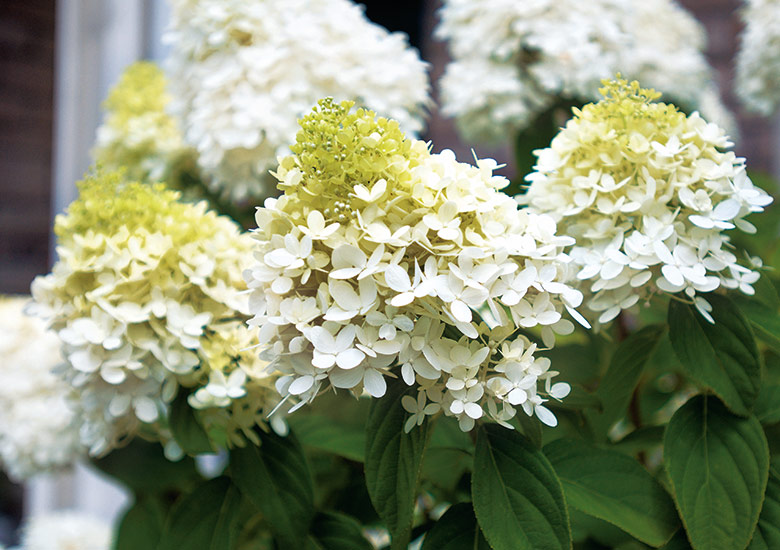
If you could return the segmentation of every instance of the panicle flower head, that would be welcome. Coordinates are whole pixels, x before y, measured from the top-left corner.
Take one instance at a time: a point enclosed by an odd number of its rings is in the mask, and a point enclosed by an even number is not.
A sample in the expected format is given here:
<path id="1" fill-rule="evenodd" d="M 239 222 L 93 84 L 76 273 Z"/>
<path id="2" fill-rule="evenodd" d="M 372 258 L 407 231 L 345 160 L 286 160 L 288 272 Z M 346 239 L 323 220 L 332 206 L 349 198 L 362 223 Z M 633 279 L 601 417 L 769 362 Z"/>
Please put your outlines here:
<path id="1" fill-rule="evenodd" d="M 453 61 L 447 67 L 441 81 L 443 112 L 456 118 L 459 129 L 467 139 L 499 141 L 532 125 L 541 113 L 562 101 L 584 102 L 598 98 L 599 81 L 619 71 L 656 87 L 691 108 L 702 108 L 703 101 L 718 107 L 711 70 L 704 55 L 705 31 L 696 19 L 672 0 L 592 0 L 585 2 L 569 0 L 444 0 L 437 36 L 447 40 Z"/>
<path id="2" fill-rule="evenodd" d="M 254 263 L 244 274 L 251 291 L 252 325 L 258 327 L 265 358 L 282 373 L 276 386 L 285 399 L 295 396 L 301 404 L 312 401 L 325 387 L 343 388 L 380 398 L 386 391 L 386 378 L 398 376 L 418 389 L 418 398 L 403 401 L 411 415 L 407 430 L 437 411 L 457 417 L 463 430 L 472 429 L 477 418 L 489 417 L 506 425 L 520 407 L 551 425 L 557 420 L 543 404 L 549 397 L 562 398 L 569 392 L 566 384 L 550 385 L 556 373 L 536 350 L 554 344 L 554 334 L 572 331 L 573 323 L 562 318 L 562 309 L 579 306 L 582 296 L 563 282 L 568 272 L 567 257 L 560 251 L 573 240 L 555 235 L 555 224 L 550 217 L 519 211 L 515 202 L 500 191 L 509 181 L 493 174 L 496 162 L 483 158 L 474 166 L 457 162 L 451 150 L 432 155 L 425 143 L 405 137 L 395 121 L 377 117 L 374 112 L 325 99 L 303 120 L 292 155 L 282 159 L 276 173 L 284 193 L 279 199 L 267 199 L 256 215 Z"/>
<path id="3" fill-rule="evenodd" d="M 701 294 L 723 287 L 738 288 L 748 295 L 754 292 L 750 285 L 758 279 L 759 273 L 739 263 L 724 232 L 737 227 L 749 233 L 756 230 L 744 217 L 753 212 L 761 212 L 773 199 L 753 184 L 746 174 L 744 161 L 729 150 L 732 145 L 720 127 L 701 118 L 697 112 L 687 117 L 673 106 L 655 101 L 660 95 L 652 90 L 641 89 L 638 83 L 620 79 L 605 83 L 602 101 L 579 109 L 546 149 L 537 151 L 538 161 L 534 172 L 525 178 L 531 183 L 526 194 L 517 198 L 533 212 L 550 214 L 576 242 L 569 253 L 580 270 L 577 277 L 587 289 L 587 308 L 600 313 L 599 323 L 610 322 L 619 312 L 658 291 L 684 293 L 710 321 L 709 306 Z"/>
<path id="4" fill-rule="evenodd" d="M 104 453 L 135 433 L 170 441 L 167 419 L 168 405 L 178 392 L 191 390 L 190 403 L 200 411 L 214 443 L 226 445 L 241 444 L 265 409 L 270 410 L 278 401 L 269 390 L 274 383 L 255 354 L 242 351 L 247 338 L 245 298 L 240 295 L 244 287 L 241 274 L 253 242 L 230 220 L 206 210 L 206 203 L 188 204 L 178 202 L 178 193 L 158 186 L 126 181 L 120 173 L 96 173 L 79 183 L 80 196 L 55 222 L 59 258 L 51 274 L 36 278 L 31 287 L 39 314 L 47 318 L 60 337 L 66 365 L 61 374 L 78 392 L 78 406 L 84 419 L 80 436 L 93 454 Z"/>
<path id="5" fill-rule="evenodd" d="M 771 0 L 747 0 L 741 12 L 745 28 L 742 34 L 740 47 L 737 57 L 736 92 L 746 107 L 768 116 L 776 109 L 780 92 L 780 4 Z"/>
<path id="6" fill-rule="evenodd" d="M 167 111 L 172 98 L 167 90 L 168 83 L 161 69 L 153 63 L 144 61 L 132 64 L 124 71 L 119 81 L 111 90 L 103 105 L 105 112 L 103 124 L 97 129 L 97 139 L 92 154 L 96 162 L 108 170 L 125 169 L 129 178 L 142 181 L 178 181 L 180 173 L 185 170 L 194 171 L 194 151 L 184 144 L 178 122 Z"/>
<path id="7" fill-rule="evenodd" d="M 86 452 L 79 442 L 79 427 L 75 414 L 67 404 L 70 387 L 51 371 L 60 363 L 59 340 L 54 332 L 47 331 L 44 321 L 24 314 L 24 309 L 31 297 L 0 297 L 0 418 L 0 463 L 13 480 L 22 481 L 36 474 L 69 466 Z"/>
<path id="8" fill-rule="evenodd" d="M 214 188 L 236 201 L 273 195 L 275 180 L 267 172 L 276 166 L 277 156 L 289 154 L 288 145 L 295 140 L 298 117 L 306 113 L 319 98 L 327 96 L 351 100 L 398 120 L 406 130 L 416 132 L 421 129 L 424 110 L 429 102 L 426 69 L 417 52 L 408 45 L 405 35 L 388 32 L 366 19 L 362 7 L 348 0 L 289 0 L 282 2 L 259 0 L 174 0 L 173 19 L 167 39 L 172 46 L 170 65 L 176 112 L 182 123 L 186 141 L 198 150 L 200 165 Z"/>

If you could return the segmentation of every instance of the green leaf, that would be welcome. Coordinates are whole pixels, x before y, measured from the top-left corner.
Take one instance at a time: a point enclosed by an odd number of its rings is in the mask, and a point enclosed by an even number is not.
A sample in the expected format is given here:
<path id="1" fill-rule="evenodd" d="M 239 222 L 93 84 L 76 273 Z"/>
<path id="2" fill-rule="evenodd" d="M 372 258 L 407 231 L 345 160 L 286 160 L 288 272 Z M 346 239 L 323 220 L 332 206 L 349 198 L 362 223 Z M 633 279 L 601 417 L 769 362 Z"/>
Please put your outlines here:
<path id="1" fill-rule="evenodd" d="M 524 437 L 515 431 L 493 424 L 480 427 L 478 431 L 472 479 L 472 495 L 474 508 L 481 530 L 494 550 L 552 550 L 569 549 L 572 545 L 568 514 L 560 481 L 548 459 Z"/>
<path id="2" fill-rule="evenodd" d="M 759 518 L 758 523 L 748 550 L 773 550 L 780 549 L 780 477 L 773 471 L 769 477 L 762 509 Z"/>
<path id="3" fill-rule="evenodd" d="M 391 533 L 393 549 L 406 549 L 411 535 L 414 506 L 422 460 L 428 435 L 428 421 L 416 427 L 408 434 L 403 431 L 408 414 L 401 405 L 401 397 L 410 390 L 403 382 L 397 381 L 388 385 L 387 394 L 380 399 L 372 400 L 366 426 L 365 476 L 367 488 L 373 505 Z"/>
<path id="4" fill-rule="evenodd" d="M 116 479 L 136 493 L 160 493 L 170 489 L 179 487 L 200 479 L 197 473 L 193 459 L 189 457 L 185 457 L 174 463 L 165 457 L 161 445 L 157 443 L 150 443 L 137 438 L 126 446 L 115 450 L 104 457 L 92 460 L 93 465 L 103 472 Z"/>
<path id="5" fill-rule="evenodd" d="M 442 417 L 437 418 L 430 428 L 431 434 L 425 453 L 422 468 L 421 478 L 437 487 L 446 491 L 455 491 L 458 483 L 466 472 L 470 469 L 473 462 L 473 443 L 466 432 L 460 430 L 457 420 L 453 417 Z M 455 493 L 448 493 L 453 497 Z"/>
<path id="6" fill-rule="evenodd" d="M 228 477 L 220 477 L 204 483 L 193 492 L 181 498 L 172 508 L 157 550 L 233 550 L 240 531 L 241 507 L 241 494 Z"/>
<path id="7" fill-rule="evenodd" d="M 640 452 L 645 451 L 652 447 L 661 446 L 665 428 L 664 426 L 645 426 L 631 432 L 616 442 L 612 444 L 612 448 L 628 455 L 634 455 Z"/>
<path id="8" fill-rule="evenodd" d="M 590 414 L 589 418 L 593 424 L 595 433 L 605 436 L 608 429 L 624 415 L 628 404 L 645 366 L 651 357 L 664 332 L 665 327 L 661 325 L 652 325 L 644 328 L 628 337 L 618 346 L 613 355 L 608 369 L 603 378 L 596 393 L 603 404 L 603 414 Z"/>
<path id="9" fill-rule="evenodd" d="M 544 453 L 550 461 L 562 483 L 567 504 L 583 512 L 614 524 L 637 539 L 652 546 L 659 546 L 668 540 L 680 525 L 673 501 L 660 484 L 634 459 L 617 451 L 600 448 L 580 440 L 568 439 L 559 439 L 545 446 Z"/>
<path id="10" fill-rule="evenodd" d="M 693 548 L 697 550 L 732 550 L 746 548 L 757 522 L 769 472 L 769 454 L 768 445 L 760 424 L 755 417 L 741 418 L 730 413 L 716 397 L 699 395 L 692 398 L 674 414 L 668 425 L 664 440 L 664 461 L 674 492 L 675 500 Z"/>
<path id="11" fill-rule="evenodd" d="M 311 550 L 372 550 L 373 546 L 362 535 L 360 524 L 352 518 L 344 514 L 329 512 L 323 512 L 315 517 L 310 529 L 309 546 Z"/>
<path id="12" fill-rule="evenodd" d="M 780 385 L 764 385 L 761 389 L 758 397 L 754 406 L 754 413 L 757 419 L 763 424 L 769 425 L 780 422 Z"/>
<path id="13" fill-rule="evenodd" d="M 422 550 L 491 550 L 489 545 L 478 525 L 471 503 L 460 503 L 451 506 L 443 516 L 435 523 L 433 528 L 426 534 L 423 541 Z"/>
<path id="14" fill-rule="evenodd" d="M 670 301 L 668 313 L 671 342 L 677 355 L 690 376 L 714 391 L 732 412 L 744 416 L 748 416 L 759 391 L 761 375 L 759 353 L 749 323 L 728 298 L 715 294 L 708 294 L 707 299 L 713 308 L 712 314 L 716 324 L 709 323 L 693 307 L 675 300 Z"/>
<path id="15" fill-rule="evenodd" d="M 365 434 L 364 430 L 351 426 L 343 425 L 332 419 L 324 416 L 312 414 L 293 415 L 288 418 L 288 422 L 301 444 L 319 450 L 335 454 L 354 461 L 363 462 L 365 446 Z"/>
<path id="16" fill-rule="evenodd" d="M 641 544 L 623 530 L 610 523 L 586 514 L 573 507 L 568 507 L 575 550 L 581 550 L 585 548 L 595 550 L 617 549 L 631 543 Z M 646 544 L 641 546 L 646 549 Z"/>
<path id="17" fill-rule="evenodd" d="M 169 419 L 169 426 L 176 442 L 186 454 L 193 455 L 214 452 L 214 449 L 204 429 L 198 422 L 195 416 L 193 408 L 188 404 L 188 393 L 181 391 L 171 405 Z"/>
<path id="18" fill-rule="evenodd" d="M 542 426 L 540 421 L 534 416 L 529 416 L 521 411 L 521 414 L 516 414 L 512 421 L 519 426 L 522 433 L 532 445 L 538 449 L 541 449 L 542 445 Z"/>
<path id="19" fill-rule="evenodd" d="M 684 529 L 680 529 L 675 534 L 660 550 L 691 550 L 691 547 L 686 535 Z"/>
<path id="20" fill-rule="evenodd" d="M 302 546 L 314 513 L 312 481 L 310 471 L 301 447 L 292 432 L 285 437 L 257 430 L 261 442 L 260 446 L 249 445 L 231 450 L 229 468 L 234 481 L 244 495 L 262 512 L 271 531 L 284 548 L 298 548 Z"/>
<path id="21" fill-rule="evenodd" d="M 741 297 L 737 302 L 740 309 L 750 322 L 759 337 L 774 350 L 780 352 L 780 314 L 777 310 L 771 308 L 756 298 L 747 298 Z"/>
<path id="22" fill-rule="evenodd" d="M 776 287 L 768 273 L 763 273 L 759 280 L 752 284 L 755 290 L 755 299 L 764 304 L 775 311 L 780 310 L 780 296 Z"/>
<path id="23" fill-rule="evenodd" d="M 135 503 L 124 514 L 119 525 L 114 546 L 114 550 L 156 549 L 161 537 L 165 521 L 166 511 L 165 507 L 159 498 L 148 496 L 137 498 Z"/>
<path id="24" fill-rule="evenodd" d="M 603 412 L 603 406 L 602 399 L 596 394 L 589 392 L 581 386 L 576 384 L 570 384 L 571 388 L 571 392 L 564 399 L 560 401 L 554 399 L 547 401 L 546 406 L 555 409 L 579 411 L 585 409 L 593 409 L 597 413 Z"/>

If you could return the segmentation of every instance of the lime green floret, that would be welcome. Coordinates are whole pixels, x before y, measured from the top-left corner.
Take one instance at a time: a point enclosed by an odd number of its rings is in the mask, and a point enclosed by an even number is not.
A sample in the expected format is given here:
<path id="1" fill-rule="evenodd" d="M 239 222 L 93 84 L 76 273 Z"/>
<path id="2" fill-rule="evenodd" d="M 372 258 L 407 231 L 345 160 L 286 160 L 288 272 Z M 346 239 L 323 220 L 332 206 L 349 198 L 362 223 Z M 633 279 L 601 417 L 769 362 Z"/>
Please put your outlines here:
<path id="1" fill-rule="evenodd" d="M 65 213 L 56 217 L 54 230 L 61 243 L 67 242 L 75 235 L 89 233 L 112 235 L 124 226 L 130 232 L 142 228 L 152 232 L 163 231 L 177 242 L 186 243 L 210 236 L 219 224 L 236 225 L 206 209 L 206 203 L 193 205 L 179 202 L 180 193 L 168 189 L 162 184 L 151 185 L 125 179 L 124 174 L 120 172 L 98 172 L 87 175 L 85 179 L 77 183 L 79 196 L 67 209 Z"/>
<path id="2" fill-rule="evenodd" d="M 678 126 L 684 122 L 686 115 L 678 110 L 675 105 L 655 102 L 661 97 L 661 93 L 654 90 L 641 88 L 637 81 L 629 82 L 618 77 L 614 80 L 602 80 L 603 87 L 599 90 L 604 99 L 598 102 L 585 105 L 582 110 L 574 109 L 575 118 L 593 121 L 603 121 L 619 135 L 640 132 L 646 135 L 653 127 L 661 134 L 668 128 Z"/>
<path id="3" fill-rule="evenodd" d="M 103 105 L 104 109 L 110 113 L 109 125 L 119 128 L 125 127 L 130 119 L 149 113 L 164 113 L 165 109 L 171 98 L 166 90 L 167 82 L 164 73 L 155 63 L 142 61 L 130 65 L 124 72 L 119 81 L 111 90 Z"/>
<path id="4" fill-rule="evenodd" d="M 319 101 L 311 113 L 298 120 L 301 128 L 291 149 L 295 155 L 282 160 L 280 172 L 286 173 L 296 167 L 301 177 L 293 182 L 283 179 L 279 186 L 288 195 L 313 206 L 325 206 L 349 209 L 355 185 L 361 184 L 369 186 L 381 179 L 385 179 L 389 189 L 407 186 L 410 179 L 409 169 L 419 164 L 422 152 L 427 154 L 427 150 L 415 145 L 415 140 L 408 139 L 399 128 L 397 121 L 378 116 L 372 111 L 361 108 L 351 112 L 354 102 L 348 101 L 337 103 L 330 97 Z"/>
<path id="5" fill-rule="evenodd" d="M 577 166 L 587 174 L 587 169 L 606 170 L 618 181 L 638 177 L 652 142 L 666 143 L 671 135 L 675 135 L 686 122 L 686 115 L 678 110 L 675 105 L 655 102 L 662 95 L 652 89 L 641 88 L 638 82 L 618 78 L 610 81 L 604 80 L 600 92 L 603 96 L 602 101 L 585 105 L 582 109 L 573 109 L 574 117 L 567 124 L 567 128 L 578 128 L 579 143 L 571 152 L 570 166 Z"/>

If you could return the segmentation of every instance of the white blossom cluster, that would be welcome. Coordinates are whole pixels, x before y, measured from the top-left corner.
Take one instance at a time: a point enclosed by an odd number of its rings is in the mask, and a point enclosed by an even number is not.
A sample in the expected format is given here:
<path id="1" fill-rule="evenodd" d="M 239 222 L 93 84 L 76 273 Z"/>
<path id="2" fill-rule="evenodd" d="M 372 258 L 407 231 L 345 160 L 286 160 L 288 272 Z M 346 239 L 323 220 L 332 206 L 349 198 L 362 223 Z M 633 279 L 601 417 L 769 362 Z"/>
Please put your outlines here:
<path id="1" fill-rule="evenodd" d="M 580 305 L 583 295 L 565 284 L 569 261 L 561 250 L 574 239 L 557 235 L 552 217 L 520 211 L 514 201 L 499 191 L 509 181 L 492 173 L 496 162 L 485 158 L 473 166 L 457 162 L 452 151 L 430 154 L 425 143 L 405 138 L 396 124 L 362 109 L 349 114 L 350 104 L 323 100 L 312 114 L 302 119 L 294 156 L 283 158 L 276 174 L 285 193 L 278 199 L 268 199 L 256 215 L 254 264 L 245 274 L 260 342 L 269 346 L 266 355 L 282 374 L 276 385 L 281 394 L 308 404 L 326 387 L 344 388 L 380 397 L 386 392 L 386 377 L 400 376 L 408 385 L 418 385 L 418 399 L 403 402 L 412 415 L 406 429 L 439 411 L 457 418 L 463 431 L 473 428 L 475 420 L 486 416 L 506 425 L 519 408 L 553 426 L 556 418 L 542 403 L 549 397 L 562 398 L 570 392 L 567 383 L 550 384 L 554 375 L 549 359 L 538 355 L 539 345 L 553 346 L 555 333 L 570 333 L 574 327 L 560 312 Z M 533 327 L 541 328 L 541 343 L 530 337 Z"/>
<path id="2" fill-rule="evenodd" d="M 22 537 L 21 544 L 18 550 L 108 550 L 112 548 L 113 533 L 110 525 L 92 516 L 74 511 L 59 511 L 33 517 L 27 522 L 22 531 Z"/>
<path id="3" fill-rule="evenodd" d="M 569 253 L 579 269 L 577 276 L 588 289 L 587 307 L 598 314 L 598 322 L 605 323 L 654 292 L 683 293 L 709 321 L 711 307 L 701 295 L 721 287 L 736 288 L 747 294 L 754 294 L 751 286 L 759 277 L 757 270 L 739 263 L 725 232 L 736 227 L 748 233 L 756 230 L 744 217 L 753 212 L 760 212 L 773 200 L 766 192 L 754 186 L 746 173 L 744 161 L 729 150 L 732 144 L 719 126 L 707 122 L 697 113 L 687 116 L 671 105 L 652 102 L 660 94 L 639 88 L 638 82 L 612 81 L 602 91 L 605 97 L 599 103 L 586 105 L 552 141 L 550 148 L 537 151 L 538 161 L 535 171 L 526 178 L 531 184 L 526 194 L 517 198 L 534 212 L 551 214 L 563 230 L 578 241 Z"/>
<path id="4" fill-rule="evenodd" d="M 294 141 L 297 130 L 296 121 L 324 96 L 355 100 L 359 104 L 396 119 L 410 132 L 421 130 L 424 110 L 429 101 L 426 67 L 401 33 L 392 34 L 367 20 L 361 7 L 349 0 L 288 0 L 277 2 L 261 0 L 172 0 L 172 24 L 165 38 L 172 48 L 169 62 L 171 89 L 175 99 L 172 108 L 181 120 L 186 141 L 198 151 L 201 168 L 214 187 L 236 201 L 274 195 L 276 181 L 267 172 L 276 166 L 277 156 L 289 153 L 287 146 Z"/>
<path id="5" fill-rule="evenodd" d="M 741 12 L 745 28 L 742 34 L 740 47 L 737 58 L 736 93 L 748 108 L 768 116 L 776 109 L 780 95 L 780 3 L 773 0 L 747 0 Z"/>
<path id="6" fill-rule="evenodd" d="M 97 174 L 80 183 L 80 196 L 55 223 L 59 258 L 51 274 L 34 279 L 32 289 L 39 314 L 47 318 L 61 340 L 66 364 L 62 374 L 77 391 L 82 421 L 81 438 L 93 454 L 102 454 L 139 432 L 167 443 L 171 439 L 167 424 L 168 405 L 179 392 L 191 388 L 190 405 L 202 410 L 202 420 L 218 445 L 241 444 L 243 436 L 254 439 L 252 429 L 278 401 L 270 378 L 255 353 L 246 351 L 250 334 L 245 325 L 247 306 L 242 275 L 253 241 L 231 221 L 206 210 L 205 202 L 194 205 L 177 202 L 178 194 L 162 187 L 124 181 L 118 174 Z"/>
<path id="7" fill-rule="evenodd" d="M 453 61 L 447 67 L 440 83 L 444 113 L 455 118 L 464 137 L 475 140 L 500 140 L 533 124 L 537 116 L 560 101 L 586 101 L 597 98 L 600 80 L 621 73 L 655 87 L 691 108 L 703 108 L 704 93 L 709 104 L 716 97 L 710 68 L 704 56 L 705 34 L 700 24 L 673 0 L 591 0 L 586 2 L 567 0 L 445 0 L 436 36 L 448 41 Z"/>
<path id="8" fill-rule="evenodd" d="M 59 340 L 54 332 L 47 331 L 44 321 L 25 315 L 23 311 L 31 297 L 0 297 L 0 399 L 0 463 L 11 479 L 21 481 L 39 473 L 69 466 L 86 451 L 79 443 L 78 421 L 68 405 L 69 386 L 51 372 L 62 361 L 59 350 Z"/>

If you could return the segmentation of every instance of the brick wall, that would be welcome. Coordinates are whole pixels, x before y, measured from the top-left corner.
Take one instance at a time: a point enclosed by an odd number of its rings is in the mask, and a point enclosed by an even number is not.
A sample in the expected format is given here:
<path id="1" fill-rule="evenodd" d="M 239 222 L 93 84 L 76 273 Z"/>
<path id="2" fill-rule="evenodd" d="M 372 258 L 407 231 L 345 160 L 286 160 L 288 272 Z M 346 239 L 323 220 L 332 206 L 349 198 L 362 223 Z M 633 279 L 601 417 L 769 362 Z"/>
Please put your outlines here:
<path id="1" fill-rule="evenodd" d="M 54 40 L 54 0 L 1 0 L 0 5 L 0 293 L 28 291 L 33 275 L 47 271 L 48 243 L 50 225 L 51 161 L 52 147 Z"/>

